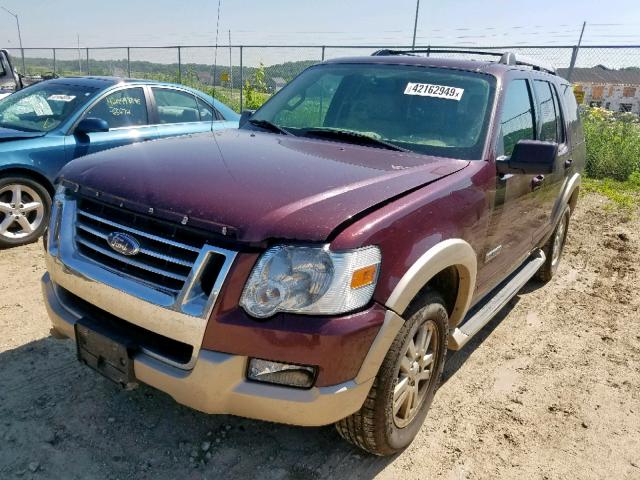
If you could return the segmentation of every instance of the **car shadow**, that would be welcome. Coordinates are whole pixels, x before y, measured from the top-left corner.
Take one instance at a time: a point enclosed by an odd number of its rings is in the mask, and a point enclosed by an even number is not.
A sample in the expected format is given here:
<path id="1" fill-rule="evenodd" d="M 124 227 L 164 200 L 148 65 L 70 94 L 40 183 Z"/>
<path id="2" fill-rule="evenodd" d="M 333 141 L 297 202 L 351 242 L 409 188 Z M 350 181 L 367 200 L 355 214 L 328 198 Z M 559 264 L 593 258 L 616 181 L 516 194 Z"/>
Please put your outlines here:
<path id="1" fill-rule="evenodd" d="M 459 370 L 481 344 L 491 335 L 494 330 L 511 312 L 520 301 L 520 295 L 531 293 L 542 287 L 545 284 L 535 281 L 530 281 L 493 317 L 491 321 L 480 330 L 461 350 L 457 351 L 449 350 L 443 374 L 441 385 L 445 383 Z"/>
<path id="2" fill-rule="evenodd" d="M 227 479 L 266 478 L 310 479 L 331 478 L 373 478 L 396 457 L 381 458 L 366 454 L 341 439 L 333 427 L 301 428 L 222 415 L 206 415 L 177 404 L 169 396 L 150 387 L 142 386 L 132 391 L 125 391 L 77 362 L 73 342 L 49 337 L 0 353 L 0 411 L 0 479 L 40 472 L 44 478 L 150 478 L 157 479 L 194 478 L 218 478 L 222 473 Z"/>

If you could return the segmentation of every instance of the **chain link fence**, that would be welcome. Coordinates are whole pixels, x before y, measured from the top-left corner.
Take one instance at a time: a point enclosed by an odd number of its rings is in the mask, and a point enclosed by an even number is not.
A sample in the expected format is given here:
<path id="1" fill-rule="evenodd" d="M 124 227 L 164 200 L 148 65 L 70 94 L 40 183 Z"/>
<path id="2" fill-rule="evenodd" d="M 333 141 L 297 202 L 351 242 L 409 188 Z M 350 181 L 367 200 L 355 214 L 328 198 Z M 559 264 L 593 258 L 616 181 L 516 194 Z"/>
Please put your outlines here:
<path id="1" fill-rule="evenodd" d="M 21 73 L 27 77 L 48 78 L 55 76 L 92 75 L 104 75 L 140 78 L 179 83 L 206 91 L 238 111 L 244 108 L 256 108 L 307 67 L 323 60 L 340 57 L 369 55 L 378 49 L 410 49 L 406 46 L 245 46 L 226 46 L 121 47 L 77 48 L 38 48 L 8 49 Z M 462 49 L 466 50 L 513 51 L 559 69 L 559 74 L 567 76 L 573 60 L 576 71 L 601 65 L 613 70 L 640 70 L 640 46 L 592 46 L 579 48 L 572 46 L 518 46 L 496 47 L 457 47 L 451 46 L 415 47 L 421 49 Z M 443 56 L 455 54 L 437 54 Z"/>

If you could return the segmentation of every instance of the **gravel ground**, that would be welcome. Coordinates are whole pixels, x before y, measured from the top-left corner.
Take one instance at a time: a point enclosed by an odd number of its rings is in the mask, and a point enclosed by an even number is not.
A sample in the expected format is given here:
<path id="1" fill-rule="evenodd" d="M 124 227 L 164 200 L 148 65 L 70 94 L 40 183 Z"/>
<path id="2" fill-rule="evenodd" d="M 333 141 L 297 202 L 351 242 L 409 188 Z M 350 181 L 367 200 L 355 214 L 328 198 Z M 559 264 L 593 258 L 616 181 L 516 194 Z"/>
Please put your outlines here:
<path id="1" fill-rule="evenodd" d="M 373 458 L 344 443 L 331 427 L 308 429 L 290 427 L 226 416 L 207 416 L 176 404 L 169 396 L 145 386 L 127 393 L 76 362 L 73 344 L 48 337 L 49 327 L 38 284 L 44 269 L 40 244 L 0 252 L 0 478 L 196 479 L 225 477 L 229 479 L 410 478 L 445 478 L 640 479 L 640 295 L 638 290 L 640 255 L 640 224 L 637 211 L 632 221 L 608 208 L 604 199 L 593 194 L 582 198 L 571 225 L 566 254 L 557 277 L 549 285 L 529 284 L 464 350 L 451 356 L 445 370 L 445 381 L 436 395 L 428 420 L 414 443 L 404 452 L 392 458 Z"/>

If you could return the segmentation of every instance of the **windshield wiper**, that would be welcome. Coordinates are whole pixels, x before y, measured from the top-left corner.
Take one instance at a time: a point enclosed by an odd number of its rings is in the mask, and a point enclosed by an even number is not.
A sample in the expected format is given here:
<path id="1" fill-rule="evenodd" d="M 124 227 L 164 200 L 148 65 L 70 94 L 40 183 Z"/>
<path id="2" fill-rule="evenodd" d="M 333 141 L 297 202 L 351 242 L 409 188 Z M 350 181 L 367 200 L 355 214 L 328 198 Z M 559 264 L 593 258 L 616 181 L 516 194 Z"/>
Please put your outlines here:
<path id="1" fill-rule="evenodd" d="M 257 119 L 249 119 L 248 122 L 256 126 L 269 130 L 273 132 L 282 134 L 287 135 L 293 135 L 292 133 L 285 129 L 267 120 Z"/>
<path id="2" fill-rule="evenodd" d="M 349 141 L 356 144 L 367 145 L 379 148 L 384 148 L 389 150 L 405 152 L 409 152 L 410 150 L 403 148 L 389 142 L 361 133 L 349 130 L 345 130 L 330 128 L 308 128 L 303 130 L 304 135 L 311 135 L 315 136 Z"/>

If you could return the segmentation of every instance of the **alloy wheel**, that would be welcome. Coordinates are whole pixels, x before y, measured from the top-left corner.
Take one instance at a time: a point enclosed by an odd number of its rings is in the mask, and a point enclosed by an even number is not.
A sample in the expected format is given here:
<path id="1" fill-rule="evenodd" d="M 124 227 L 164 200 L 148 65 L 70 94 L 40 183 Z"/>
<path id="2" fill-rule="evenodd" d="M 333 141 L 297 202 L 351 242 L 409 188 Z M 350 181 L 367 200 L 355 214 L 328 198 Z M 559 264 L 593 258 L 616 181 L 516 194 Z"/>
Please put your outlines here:
<path id="1" fill-rule="evenodd" d="M 10 240 L 15 240 L 24 239 L 28 237 L 38 230 L 44 220 L 45 214 L 45 206 L 42 198 L 36 191 L 27 185 L 15 183 L 6 185 L 0 189 L 0 236 Z"/>
<path id="2" fill-rule="evenodd" d="M 438 350 L 438 341 L 437 328 L 435 322 L 428 320 L 418 328 L 407 345 L 400 365 L 394 390 L 393 403 L 394 422 L 398 428 L 406 427 L 413 419 L 419 411 L 433 378 L 433 369 L 436 364 L 436 357 Z"/>

